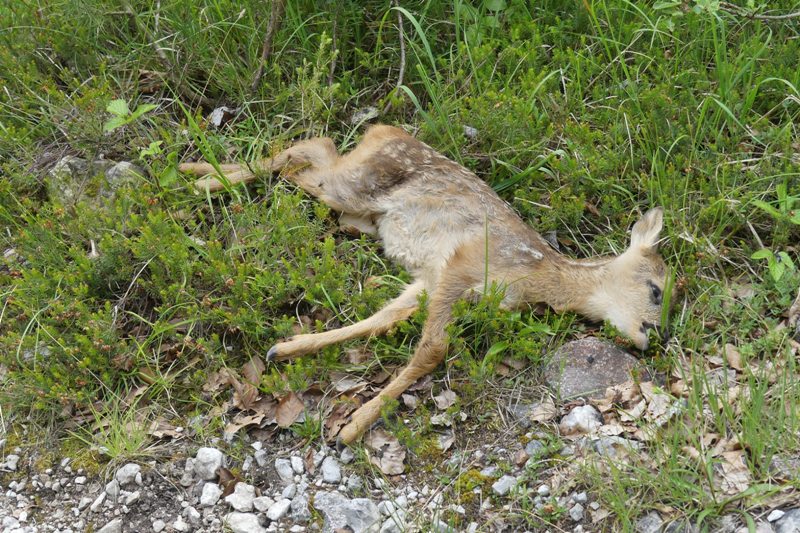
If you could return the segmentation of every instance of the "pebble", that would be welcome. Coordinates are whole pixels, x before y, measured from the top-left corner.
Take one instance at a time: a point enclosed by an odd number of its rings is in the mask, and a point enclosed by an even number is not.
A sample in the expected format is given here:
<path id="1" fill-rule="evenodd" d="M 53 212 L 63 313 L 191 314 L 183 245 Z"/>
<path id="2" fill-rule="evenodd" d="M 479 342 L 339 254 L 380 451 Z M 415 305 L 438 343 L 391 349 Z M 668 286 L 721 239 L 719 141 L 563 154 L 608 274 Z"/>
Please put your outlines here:
<path id="1" fill-rule="evenodd" d="M 267 530 L 261 525 L 256 515 L 251 513 L 232 512 L 224 517 L 224 522 L 230 529 L 234 533 L 266 533 Z"/>
<path id="2" fill-rule="evenodd" d="M 249 484 L 240 482 L 235 485 L 234 492 L 226 497 L 225 501 L 237 511 L 242 512 L 248 512 L 253 510 L 253 502 L 255 498 L 255 487 Z"/>
<path id="3" fill-rule="evenodd" d="M 768 517 L 767 515 L 767 520 L 770 522 L 774 522 L 782 518 L 785 514 L 785 512 L 781 510 L 776 509 L 769 513 Z"/>
<path id="4" fill-rule="evenodd" d="M 492 490 L 498 495 L 502 496 L 507 494 L 517 483 L 517 478 L 513 476 L 508 475 L 504 475 L 497 481 L 492 485 Z"/>
<path id="5" fill-rule="evenodd" d="M 270 507 L 266 513 L 267 518 L 273 521 L 279 520 L 286 515 L 291 505 L 291 500 L 285 498 L 276 502 Z"/>
<path id="6" fill-rule="evenodd" d="M 337 484 L 341 481 L 341 468 L 337 460 L 333 456 L 328 456 L 323 460 L 321 470 L 324 483 Z"/>
<path id="7" fill-rule="evenodd" d="M 141 468 L 140 465 L 133 463 L 128 463 L 116 471 L 115 478 L 121 487 L 134 483 L 136 478 L 136 475 L 140 473 Z"/>
<path id="8" fill-rule="evenodd" d="M 574 407 L 570 413 L 563 417 L 559 425 L 560 432 L 565 435 L 571 435 L 581 433 L 592 433 L 603 424 L 603 420 L 598 410 L 594 407 L 590 405 L 585 405 Z"/>
<path id="9" fill-rule="evenodd" d="M 20 460 L 20 456 L 15 454 L 11 454 L 7 455 L 4 467 L 11 471 L 16 471 L 18 467 L 18 464 Z"/>
<path id="10" fill-rule="evenodd" d="M 660 532 L 663 525 L 663 521 L 660 515 L 655 511 L 651 511 L 636 521 L 635 527 L 636 533 L 656 533 Z"/>
<path id="11" fill-rule="evenodd" d="M 204 507 L 211 507 L 215 505 L 223 492 L 223 490 L 218 484 L 211 482 L 203 484 L 203 487 L 200 499 L 200 505 Z"/>
<path id="12" fill-rule="evenodd" d="M 256 510 L 262 512 L 266 511 L 275 503 L 273 499 L 267 496 L 261 496 L 253 499 L 253 505 Z"/>
<path id="13" fill-rule="evenodd" d="M 254 454 L 254 458 L 258 466 L 264 468 L 267 464 L 267 452 L 262 449 L 258 449 Z"/>
<path id="14" fill-rule="evenodd" d="M 538 487 L 537 492 L 538 496 L 546 497 L 550 495 L 550 489 L 549 485 L 545 484 L 543 484 Z"/>
<path id="15" fill-rule="evenodd" d="M 301 458 L 296 456 L 291 456 L 290 461 L 291 467 L 295 474 L 303 474 L 305 470 L 304 463 Z"/>
<path id="16" fill-rule="evenodd" d="M 217 470 L 224 465 L 224 456 L 222 452 L 216 448 L 204 447 L 198 450 L 193 463 L 193 469 L 196 476 L 203 480 L 214 480 L 217 476 Z"/>
<path id="17" fill-rule="evenodd" d="M 350 464 L 354 460 L 355 456 L 353 451 L 349 447 L 345 447 L 342 451 L 340 455 L 340 459 L 343 464 Z"/>
<path id="18" fill-rule="evenodd" d="M 183 533 L 190 531 L 191 527 L 188 523 L 185 522 L 182 516 L 178 516 L 171 526 L 173 530 Z"/>
<path id="19" fill-rule="evenodd" d="M 123 521 L 121 518 L 116 518 L 107 523 L 107 524 L 98 530 L 97 533 L 122 533 L 122 529 Z"/>
<path id="20" fill-rule="evenodd" d="M 90 506 L 90 511 L 93 512 L 97 512 L 100 508 L 105 500 L 106 496 L 106 492 L 101 492 Z"/>
<path id="21" fill-rule="evenodd" d="M 163 520 L 159 519 L 156 519 L 152 524 L 152 526 L 154 533 L 159 533 L 165 529 L 166 528 L 166 524 Z"/>
<path id="22" fill-rule="evenodd" d="M 107 483 L 105 487 L 105 492 L 109 498 L 112 502 L 116 502 L 120 492 L 120 485 L 116 478 Z"/>
<path id="23" fill-rule="evenodd" d="M 277 473 L 281 479 L 285 482 L 290 482 L 293 480 L 294 472 L 292 468 L 291 463 L 288 459 L 279 458 L 275 460 L 274 465 Z"/>
<path id="24" fill-rule="evenodd" d="M 579 503 L 577 503 L 569 510 L 569 514 L 571 519 L 575 522 L 579 522 L 583 520 L 584 514 L 584 506 Z"/>
<path id="25" fill-rule="evenodd" d="M 297 492 L 297 483 L 291 483 L 285 487 L 280 495 L 284 498 L 289 499 L 295 498 L 294 497 Z"/>

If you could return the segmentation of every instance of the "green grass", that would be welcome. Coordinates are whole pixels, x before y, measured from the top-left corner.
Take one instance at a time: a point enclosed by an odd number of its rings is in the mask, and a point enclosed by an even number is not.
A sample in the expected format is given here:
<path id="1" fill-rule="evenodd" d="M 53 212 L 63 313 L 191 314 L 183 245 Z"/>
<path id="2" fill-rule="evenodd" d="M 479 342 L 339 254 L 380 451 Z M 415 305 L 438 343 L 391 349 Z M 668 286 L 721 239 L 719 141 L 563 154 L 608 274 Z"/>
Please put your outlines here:
<path id="1" fill-rule="evenodd" d="M 223 366 L 238 367 L 292 332 L 299 316 L 314 330 L 364 319 L 395 293 L 407 274 L 386 263 L 373 240 L 342 236 L 331 211 L 271 175 L 224 195 L 195 195 L 173 168 L 184 158 L 249 161 L 276 151 L 298 137 L 326 134 L 344 148 L 352 147 L 363 130 L 349 122 L 355 110 L 375 105 L 383 122 L 410 126 L 422 140 L 479 173 L 540 232 L 556 231 L 566 253 L 582 256 L 622 251 L 636 213 L 656 204 L 666 207 L 666 237 L 661 248 L 681 290 L 673 303 L 673 342 L 647 354 L 654 367 L 690 381 L 685 413 L 663 428 L 650 453 L 659 466 L 633 464 L 585 473 L 585 485 L 601 492 L 613 513 L 608 529 L 629 528 L 641 513 L 662 505 L 703 524 L 726 512 L 753 513 L 778 486 L 767 467 L 773 455 L 798 453 L 798 375 L 791 333 L 778 327 L 800 283 L 800 226 L 794 217 L 800 186 L 800 26 L 791 21 L 765 21 L 726 11 L 713 2 L 633 2 L 413 1 L 393 9 L 388 2 L 290 2 L 259 88 L 250 89 L 270 11 L 261 1 L 86 1 L 37 4 L 0 1 L 0 174 L 0 231 L 3 250 L 13 248 L 0 265 L 0 401 L 4 418 L 18 424 L 29 415 L 45 424 L 70 412 L 101 416 L 95 405 L 105 405 L 118 427 L 126 423 L 118 400 L 143 384 L 146 398 L 179 422 L 224 400 L 201 392 L 206 376 Z M 452 334 L 453 373 L 478 385 L 494 378 L 497 363 L 506 355 L 540 363 L 543 353 L 587 327 L 573 316 L 502 313 L 489 301 L 477 306 L 459 306 Z M 367 374 L 402 363 L 418 338 L 425 311 L 387 337 L 330 348 L 319 356 L 269 369 L 261 386 L 264 393 L 302 390 L 344 367 L 343 349 L 366 345 L 377 357 L 354 368 Z M 47 169 L 64 154 L 138 162 L 150 174 L 111 201 L 60 204 L 47 193 Z M 756 489 L 735 500 L 716 494 L 709 476 L 715 457 L 696 462 L 680 452 L 709 433 L 740 439 Z M 706 358 L 720 354 L 727 343 L 736 345 L 749 366 L 736 377 L 743 394 L 730 401 L 726 391 L 708 388 Z M 153 103 L 159 107 L 107 133 L 108 103 L 121 97 L 130 107 Z M 95 444 L 115 449 L 114 457 L 136 456 L 147 440 L 110 431 Z M 240 109 L 237 119 L 218 130 L 209 124 L 196 96 Z M 797 0 L 757 3 L 756 13 L 798 11 Z M 294 431 L 305 439 L 319 438 L 320 425 L 310 420 Z M 405 47 L 404 84 L 396 86 Z M 475 139 L 463 135 L 465 124 L 479 130 Z M 752 297 L 736 296 L 736 287 L 749 286 Z M 93 241 L 100 256 L 89 257 Z"/>

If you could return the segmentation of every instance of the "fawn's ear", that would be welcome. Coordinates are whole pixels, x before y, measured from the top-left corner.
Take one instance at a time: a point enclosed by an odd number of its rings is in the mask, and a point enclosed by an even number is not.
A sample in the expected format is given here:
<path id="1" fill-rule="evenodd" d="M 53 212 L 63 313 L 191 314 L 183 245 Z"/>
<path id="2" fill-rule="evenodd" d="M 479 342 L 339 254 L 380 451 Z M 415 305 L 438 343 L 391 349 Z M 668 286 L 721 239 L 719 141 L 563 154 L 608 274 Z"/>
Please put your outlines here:
<path id="1" fill-rule="evenodd" d="M 663 227 L 663 208 L 657 207 L 646 212 L 634 225 L 632 231 L 630 249 L 655 249 L 657 245 L 660 233 Z"/>

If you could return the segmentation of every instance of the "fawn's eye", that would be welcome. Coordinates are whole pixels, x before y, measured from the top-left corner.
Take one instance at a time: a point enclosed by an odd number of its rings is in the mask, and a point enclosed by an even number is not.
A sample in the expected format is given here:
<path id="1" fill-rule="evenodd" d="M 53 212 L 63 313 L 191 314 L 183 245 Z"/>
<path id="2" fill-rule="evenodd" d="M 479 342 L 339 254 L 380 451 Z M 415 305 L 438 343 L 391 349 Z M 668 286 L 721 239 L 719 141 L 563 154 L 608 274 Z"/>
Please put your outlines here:
<path id="1" fill-rule="evenodd" d="M 650 288 L 651 293 L 650 295 L 652 300 L 654 304 L 660 305 L 662 301 L 662 290 L 656 285 L 652 282 L 648 281 L 648 284 Z"/>

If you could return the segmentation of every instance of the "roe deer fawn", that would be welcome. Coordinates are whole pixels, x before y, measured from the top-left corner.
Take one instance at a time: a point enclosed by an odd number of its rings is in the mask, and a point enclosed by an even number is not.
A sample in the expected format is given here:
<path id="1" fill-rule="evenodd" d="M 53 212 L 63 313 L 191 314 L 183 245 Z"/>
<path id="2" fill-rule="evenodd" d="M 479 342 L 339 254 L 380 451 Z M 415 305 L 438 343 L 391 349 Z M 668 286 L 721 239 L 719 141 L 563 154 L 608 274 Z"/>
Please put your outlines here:
<path id="1" fill-rule="evenodd" d="M 557 311 L 574 310 L 594 320 L 608 320 L 643 350 L 648 346 L 648 329 L 659 329 L 667 267 L 656 249 L 663 218 L 662 208 L 651 209 L 633 226 L 630 247 L 619 256 L 573 260 L 554 251 L 544 238 L 525 223 L 486 183 L 469 171 L 396 127 L 377 125 L 370 128 L 356 148 L 340 157 L 331 138 L 303 140 L 274 157 L 255 164 L 256 170 L 283 171 L 290 180 L 341 214 L 345 222 L 380 238 L 385 254 L 410 272 L 414 281 L 396 298 L 372 316 L 354 324 L 321 333 L 297 335 L 269 349 L 268 360 L 283 360 L 314 352 L 329 344 L 385 332 L 394 324 L 409 317 L 417 308 L 419 295 L 426 290 L 429 296 L 428 315 L 420 340 L 407 366 L 374 398 L 359 408 L 339 434 L 342 443 L 349 444 L 363 434 L 377 418 L 386 398 L 397 398 L 405 389 L 430 372 L 443 360 L 447 346 L 446 327 L 451 320 L 452 305 L 461 297 L 480 294 L 494 283 L 504 288 L 503 308 L 517 308 L 525 304 L 545 303 Z M 246 166 L 224 164 L 221 169 L 230 183 L 249 181 L 255 176 Z M 208 163 L 186 163 L 180 169 L 200 176 L 216 172 Z M 194 183 L 201 190 L 219 190 L 224 187 L 219 179 L 209 176 Z"/>

